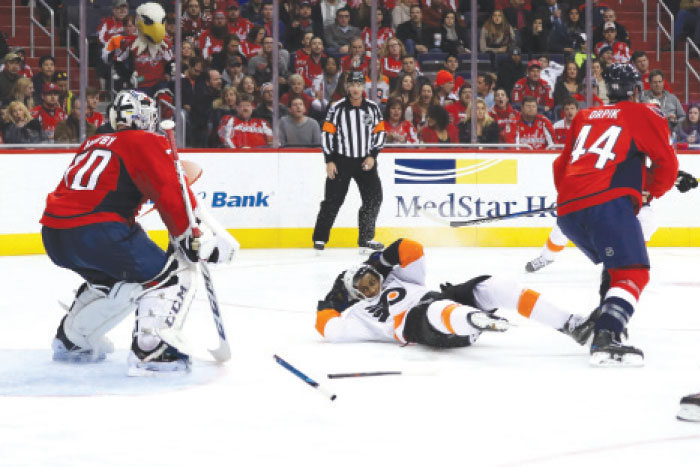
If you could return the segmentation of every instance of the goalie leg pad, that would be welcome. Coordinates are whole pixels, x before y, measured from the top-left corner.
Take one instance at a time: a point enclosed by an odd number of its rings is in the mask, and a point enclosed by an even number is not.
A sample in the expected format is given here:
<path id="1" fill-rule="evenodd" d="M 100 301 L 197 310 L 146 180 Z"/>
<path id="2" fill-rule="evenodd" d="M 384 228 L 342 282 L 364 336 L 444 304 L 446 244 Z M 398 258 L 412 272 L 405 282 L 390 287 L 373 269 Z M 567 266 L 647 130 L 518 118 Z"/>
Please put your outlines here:
<path id="1" fill-rule="evenodd" d="M 138 305 L 135 328 L 133 334 L 133 341 L 132 349 L 141 360 L 158 358 L 154 354 L 160 352 L 159 348 L 163 342 L 158 333 L 160 329 L 173 327 L 182 328 L 196 291 L 195 266 L 181 259 L 176 259 L 173 263 L 174 270 L 167 280 L 145 292 L 140 299 Z"/>
<path id="2" fill-rule="evenodd" d="M 63 326 L 66 336 L 72 343 L 84 349 L 94 349 L 100 346 L 104 336 L 128 315 L 136 310 L 136 302 L 143 289 L 140 284 L 132 282 L 117 282 L 107 293 L 89 285 L 83 294 L 79 294 L 65 319 Z"/>

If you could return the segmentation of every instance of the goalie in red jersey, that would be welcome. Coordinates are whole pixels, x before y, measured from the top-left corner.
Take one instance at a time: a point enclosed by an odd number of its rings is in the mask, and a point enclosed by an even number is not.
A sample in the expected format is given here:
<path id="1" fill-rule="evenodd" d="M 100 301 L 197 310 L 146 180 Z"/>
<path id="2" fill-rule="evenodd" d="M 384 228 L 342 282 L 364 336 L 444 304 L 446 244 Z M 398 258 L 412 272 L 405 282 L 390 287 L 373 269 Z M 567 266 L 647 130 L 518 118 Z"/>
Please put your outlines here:
<path id="1" fill-rule="evenodd" d="M 101 360 L 114 348 L 104 335 L 129 315 L 136 313 L 136 321 L 128 367 L 137 374 L 150 371 L 178 371 L 189 369 L 190 357 L 160 339 L 159 330 L 171 326 L 177 313 L 186 313 L 195 291 L 192 264 L 202 259 L 217 263 L 230 261 L 238 245 L 235 240 L 206 213 L 188 187 L 187 192 L 200 224 L 201 235 L 190 226 L 183 195 L 167 138 L 154 133 L 157 113 L 153 100 L 141 92 L 130 90 L 118 93 L 110 112 L 111 125 L 118 131 L 107 135 L 97 135 L 85 141 L 64 173 L 56 189 L 49 194 L 41 221 L 43 242 L 48 255 L 55 264 L 78 273 L 85 281 L 77 292 L 74 302 L 61 322 L 52 345 L 54 360 L 81 363 Z M 167 252 L 158 247 L 135 221 L 135 215 L 146 200 L 152 200 L 168 230 L 173 248 Z"/>
<path id="2" fill-rule="evenodd" d="M 636 216 L 644 201 L 660 197 L 673 187 L 678 173 L 678 160 L 670 142 L 668 126 L 662 113 L 654 106 L 636 102 L 642 87 L 641 76 L 630 64 L 614 64 L 603 72 L 612 105 L 591 108 L 579 111 L 572 123 L 566 146 L 553 165 L 554 182 L 558 193 L 558 226 L 594 264 L 603 263 L 602 304 L 594 313 L 596 324 L 591 349 L 591 364 L 596 366 L 615 365 L 642 366 L 644 356 L 642 350 L 621 343 L 621 335 L 625 330 L 644 288 L 649 280 L 649 261 L 641 226 Z"/>

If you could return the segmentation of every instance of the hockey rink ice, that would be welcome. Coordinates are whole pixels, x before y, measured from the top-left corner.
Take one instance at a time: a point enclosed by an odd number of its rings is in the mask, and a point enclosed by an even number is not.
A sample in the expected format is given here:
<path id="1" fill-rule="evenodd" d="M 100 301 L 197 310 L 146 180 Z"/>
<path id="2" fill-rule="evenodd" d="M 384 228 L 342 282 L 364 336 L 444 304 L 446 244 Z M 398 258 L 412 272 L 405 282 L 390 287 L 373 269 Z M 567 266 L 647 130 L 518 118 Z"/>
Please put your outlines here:
<path id="1" fill-rule="evenodd" d="M 486 334 L 472 347 L 447 351 L 385 343 L 325 344 L 314 328 L 316 304 L 341 270 L 363 259 L 355 249 L 328 249 L 319 256 L 310 250 L 242 250 L 231 266 L 211 268 L 234 357 L 222 367 L 197 359 L 190 374 L 134 378 L 126 377 L 126 357 L 133 320 L 127 319 L 109 334 L 118 349 L 102 363 L 78 366 L 51 362 L 50 344 L 63 312 L 57 300 L 70 304 L 80 277 L 52 265 L 46 256 L 0 257 L 2 301 L 0 327 L 0 466 L 417 466 L 700 466 L 700 423 L 679 422 L 675 417 L 680 397 L 700 389 L 700 248 L 650 248 L 651 279 L 630 326 L 630 341 L 647 354 L 644 368 L 590 368 L 587 349 L 562 334 L 529 321 L 506 309 L 498 312 L 518 326 L 502 334 Z M 532 275 L 524 272 L 524 264 L 538 254 L 538 248 L 427 248 L 428 284 L 435 289 L 443 281 L 459 282 L 481 274 L 509 275 L 571 311 L 586 315 L 596 306 L 600 268 L 589 263 L 575 248 L 567 248 L 555 263 Z M 185 330 L 203 354 L 217 342 L 204 289 L 199 290 Z M 338 395 L 333 403 L 273 361 L 276 353 Z M 419 374 L 328 381 L 326 373 L 382 370 L 413 372 Z"/>

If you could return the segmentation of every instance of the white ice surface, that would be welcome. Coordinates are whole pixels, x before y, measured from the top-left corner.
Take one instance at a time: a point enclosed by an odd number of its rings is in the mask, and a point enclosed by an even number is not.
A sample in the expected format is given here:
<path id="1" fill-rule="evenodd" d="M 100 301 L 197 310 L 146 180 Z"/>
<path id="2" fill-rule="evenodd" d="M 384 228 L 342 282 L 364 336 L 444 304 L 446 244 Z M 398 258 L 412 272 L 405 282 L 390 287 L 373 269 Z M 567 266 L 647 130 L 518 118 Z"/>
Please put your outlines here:
<path id="1" fill-rule="evenodd" d="M 588 367 L 588 352 L 563 335 L 506 311 L 501 313 L 519 326 L 503 334 L 485 335 L 471 348 L 439 351 L 415 346 L 375 343 L 337 345 L 323 343 L 314 328 L 316 301 L 325 293 L 340 270 L 361 259 L 353 249 L 328 250 L 318 257 L 310 250 L 243 250 L 233 265 L 213 271 L 224 319 L 232 344 L 233 359 L 221 368 L 197 361 L 190 376 L 157 378 L 127 378 L 125 360 L 133 322 L 125 321 L 110 334 L 118 349 L 105 363 L 76 367 L 51 362 L 49 345 L 62 314 L 57 299 L 69 304 L 80 281 L 77 275 L 54 267 L 45 256 L 0 258 L 0 466 L 362 466 L 415 465 L 438 466 L 700 466 L 700 425 L 675 420 L 680 396 L 700 390 L 700 249 L 651 249 L 652 278 L 630 327 L 630 342 L 646 351 L 646 366 L 640 369 L 599 369 Z M 573 248 L 565 250 L 558 261 L 536 274 L 524 274 L 524 264 L 538 249 L 428 248 L 428 284 L 461 281 L 483 273 L 511 275 L 576 313 L 587 314 L 596 304 L 599 270 Z M 215 333 L 203 291 L 195 300 L 186 330 L 202 349 L 215 346 Z M 437 370 L 437 374 L 426 376 L 396 376 L 328 381 L 326 373 L 375 370 Z M 275 363 L 272 354 L 278 354 L 338 394 L 333 403 Z"/>

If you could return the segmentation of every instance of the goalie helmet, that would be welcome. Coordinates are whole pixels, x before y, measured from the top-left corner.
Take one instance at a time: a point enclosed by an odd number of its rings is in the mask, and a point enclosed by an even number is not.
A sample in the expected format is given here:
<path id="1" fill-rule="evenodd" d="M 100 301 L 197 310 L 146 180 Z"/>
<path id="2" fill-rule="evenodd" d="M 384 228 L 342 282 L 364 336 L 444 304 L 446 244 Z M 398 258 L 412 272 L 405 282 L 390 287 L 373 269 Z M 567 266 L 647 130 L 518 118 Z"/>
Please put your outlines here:
<path id="1" fill-rule="evenodd" d="M 602 76 L 606 84 L 608 91 L 608 96 L 615 101 L 626 100 L 633 96 L 636 88 L 643 89 L 642 79 L 640 74 L 632 65 L 628 64 L 616 63 L 608 67 L 603 71 Z"/>
<path id="2" fill-rule="evenodd" d="M 375 276 L 379 282 L 379 289 L 381 289 L 383 278 L 379 272 L 372 266 L 364 263 L 361 263 L 346 270 L 343 274 L 343 283 L 351 298 L 355 300 L 363 300 L 368 298 L 363 293 L 358 290 L 358 284 L 361 278 L 369 273 Z"/>
<path id="3" fill-rule="evenodd" d="M 116 131 L 119 124 L 124 124 L 130 129 L 138 129 L 152 131 L 156 131 L 157 115 L 157 110 L 154 101 L 149 96 L 142 92 L 133 90 L 126 90 L 119 92 L 110 110 L 110 124 Z"/>

